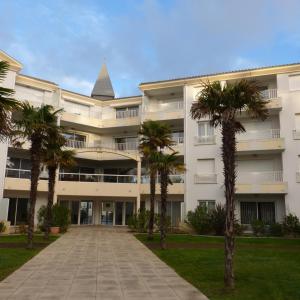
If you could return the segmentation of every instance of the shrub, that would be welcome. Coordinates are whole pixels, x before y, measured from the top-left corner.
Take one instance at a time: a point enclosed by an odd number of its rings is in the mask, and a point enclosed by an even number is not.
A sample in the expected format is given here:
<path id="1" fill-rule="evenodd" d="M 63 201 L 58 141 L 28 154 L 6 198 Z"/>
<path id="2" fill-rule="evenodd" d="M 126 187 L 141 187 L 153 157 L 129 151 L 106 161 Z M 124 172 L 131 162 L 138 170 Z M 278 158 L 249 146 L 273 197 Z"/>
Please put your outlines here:
<path id="1" fill-rule="evenodd" d="M 253 220 L 251 224 L 253 232 L 255 236 L 263 236 L 265 234 L 266 230 L 264 222 L 260 220 Z"/>
<path id="2" fill-rule="evenodd" d="M 269 234 L 272 236 L 283 236 L 284 234 L 283 225 L 279 223 L 274 223 L 269 226 Z"/>
<path id="3" fill-rule="evenodd" d="M 135 214 L 129 218 L 128 223 L 129 228 L 134 231 L 140 232 L 142 233 L 147 232 L 148 227 L 149 223 L 149 218 L 150 212 L 145 210 L 141 210 L 136 214 Z"/>
<path id="4" fill-rule="evenodd" d="M 220 204 L 217 204 L 215 207 L 209 214 L 211 229 L 214 231 L 215 235 L 221 236 L 224 235 L 225 226 L 226 214 L 225 207 Z"/>
<path id="5" fill-rule="evenodd" d="M 71 222 L 70 221 L 70 212 L 68 208 L 64 206 L 60 206 L 59 204 L 54 204 L 52 210 L 52 226 L 56 226 L 60 227 L 60 232 L 66 232 Z"/>
<path id="6" fill-rule="evenodd" d="M 197 208 L 193 211 L 189 211 L 187 215 L 187 221 L 195 230 L 198 234 L 206 234 L 211 232 L 212 231 L 210 219 L 210 216 L 205 208 L 201 206 L 197 206 Z"/>
<path id="7" fill-rule="evenodd" d="M 45 230 L 45 221 L 46 211 L 47 209 L 45 205 L 42 205 L 38 211 L 37 215 L 38 223 L 38 227 L 41 232 L 44 232 Z"/>
<path id="8" fill-rule="evenodd" d="M 284 233 L 288 235 L 296 236 L 300 234 L 300 224 L 299 220 L 297 216 L 292 214 L 288 214 L 284 219 L 283 225 Z"/>
<path id="9" fill-rule="evenodd" d="M 28 226 L 25 224 L 19 224 L 19 233 L 22 234 L 27 234 L 28 230 Z"/>
<path id="10" fill-rule="evenodd" d="M 0 223 L 0 233 L 4 232 L 6 230 L 6 226 L 4 222 L 2 220 Z"/>
<path id="11" fill-rule="evenodd" d="M 234 224 L 234 233 L 237 235 L 242 235 L 244 232 L 246 228 L 246 226 L 241 224 L 236 220 Z"/>
<path id="12" fill-rule="evenodd" d="M 154 225 L 156 231 L 159 231 L 160 229 L 160 223 L 161 217 L 160 219 L 160 214 L 155 214 L 154 223 L 155 227 Z M 171 220 L 170 216 L 166 216 L 165 225 L 165 229 L 168 233 L 170 231 L 171 225 Z"/>

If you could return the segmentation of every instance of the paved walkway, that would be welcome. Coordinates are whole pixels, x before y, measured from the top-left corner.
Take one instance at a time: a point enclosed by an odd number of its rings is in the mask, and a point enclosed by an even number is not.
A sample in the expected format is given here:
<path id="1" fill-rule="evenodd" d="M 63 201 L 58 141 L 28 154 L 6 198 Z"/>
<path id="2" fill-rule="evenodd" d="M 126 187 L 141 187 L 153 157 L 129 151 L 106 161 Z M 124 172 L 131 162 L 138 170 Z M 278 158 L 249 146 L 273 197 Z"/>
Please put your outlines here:
<path id="1" fill-rule="evenodd" d="M 75 300 L 94 299 L 105 300 L 134 299 L 144 300 L 151 299 L 174 300 L 203 300 L 208 299 L 195 288 L 180 277 L 133 236 L 121 229 L 93 227 L 82 227 L 72 229 L 33 258 L 10 276 L 0 283 L 0 299 L 52 299 L 70 299 Z"/>

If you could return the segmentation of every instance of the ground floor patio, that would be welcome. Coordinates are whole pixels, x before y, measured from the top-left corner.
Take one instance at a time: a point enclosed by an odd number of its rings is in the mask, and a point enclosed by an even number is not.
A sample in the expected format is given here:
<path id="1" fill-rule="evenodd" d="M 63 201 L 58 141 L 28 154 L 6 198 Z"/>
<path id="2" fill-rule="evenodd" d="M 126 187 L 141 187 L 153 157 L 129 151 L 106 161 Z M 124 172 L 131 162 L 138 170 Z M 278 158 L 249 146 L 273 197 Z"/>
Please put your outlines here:
<path id="1" fill-rule="evenodd" d="M 73 228 L 68 232 L 0 283 L 0 299 L 81 299 L 99 299 L 104 300 L 131 299 L 202 300 L 207 299 L 203 294 L 179 276 L 132 235 L 122 228 L 95 226 Z"/>

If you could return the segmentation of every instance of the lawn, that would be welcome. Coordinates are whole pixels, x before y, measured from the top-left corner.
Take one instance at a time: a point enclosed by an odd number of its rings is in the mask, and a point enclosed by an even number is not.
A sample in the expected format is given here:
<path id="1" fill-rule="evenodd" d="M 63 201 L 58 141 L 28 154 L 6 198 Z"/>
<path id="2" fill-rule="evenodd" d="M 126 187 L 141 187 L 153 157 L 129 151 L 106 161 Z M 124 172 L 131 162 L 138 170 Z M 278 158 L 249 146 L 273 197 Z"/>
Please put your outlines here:
<path id="1" fill-rule="evenodd" d="M 224 241 L 222 237 L 205 237 L 186 235 L 168 235 L 167 242 L 168 249 L 163 251 L 159 249 L 159 238 L 157 234 L 153 242 L 148 242 L 145 235 L 139 234 L 135 236 L 150 248 L 159 257 L 176 271 L 180 275 L 199 289 L 212 300 L 237 300 L 270 299 L 274 300 L 285 299 L 300 299 L 300 239 L 262 238 L 237 238 L 236 245 L 235 265 L 236 289 L 232 292 L 226 292 L 223 287 L 223 276 L 224 256 L 223 243 Z"/>
<path id="2" fill-rule="evenodd" d="M 25 248 L 26 246 L 26 235 L 9 235 L 7 236 L 0 236 L 0 281 L 2 280 L 10 274 L 17 269 L 34 256 L 42 249 L 50 243 L 45 241 L 41 235 L 34 236 L 34 249 L 30 250 Z M 50 242 L 52 242 L 58 238 L 51 235 Z"/>

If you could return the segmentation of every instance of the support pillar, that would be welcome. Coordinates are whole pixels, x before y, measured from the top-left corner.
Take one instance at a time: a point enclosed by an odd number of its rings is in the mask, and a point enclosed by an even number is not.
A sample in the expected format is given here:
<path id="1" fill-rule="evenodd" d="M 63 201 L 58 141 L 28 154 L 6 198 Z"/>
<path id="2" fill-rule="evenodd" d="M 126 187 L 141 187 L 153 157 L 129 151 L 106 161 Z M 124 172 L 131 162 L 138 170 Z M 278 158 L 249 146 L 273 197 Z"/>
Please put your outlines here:
<path id="1" fill-rule="evenodd" d="M 138 212 L 140 208 L 140 203 L 141 187 L 141 160 L 139 160 L 141 159 L 137 160 L 137 180 L 138 190 L 137 188 L 138 192 L 136 202 L 136 212 Z"/>

